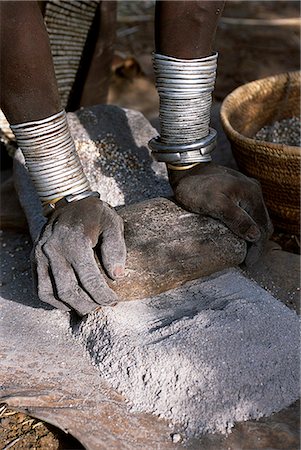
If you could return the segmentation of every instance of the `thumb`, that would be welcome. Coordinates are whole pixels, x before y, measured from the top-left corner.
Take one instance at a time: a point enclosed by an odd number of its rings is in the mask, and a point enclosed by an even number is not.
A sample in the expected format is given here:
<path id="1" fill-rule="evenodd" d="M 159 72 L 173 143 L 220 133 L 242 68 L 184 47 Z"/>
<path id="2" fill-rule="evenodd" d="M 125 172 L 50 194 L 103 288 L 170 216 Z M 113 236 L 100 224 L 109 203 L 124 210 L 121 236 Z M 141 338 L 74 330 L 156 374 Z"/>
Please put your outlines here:
<path id="1" fill-rule="evenodd" d="M 124 275 L 124 271 L 126 258 L 126 247 L 124 237 L 123 221 L 117 214 L 113 221 L 111 221 L 107 228 L 103 231 L 101 248 L 102 262 L 109 276 L 114 279 L 120 277 Z"/>

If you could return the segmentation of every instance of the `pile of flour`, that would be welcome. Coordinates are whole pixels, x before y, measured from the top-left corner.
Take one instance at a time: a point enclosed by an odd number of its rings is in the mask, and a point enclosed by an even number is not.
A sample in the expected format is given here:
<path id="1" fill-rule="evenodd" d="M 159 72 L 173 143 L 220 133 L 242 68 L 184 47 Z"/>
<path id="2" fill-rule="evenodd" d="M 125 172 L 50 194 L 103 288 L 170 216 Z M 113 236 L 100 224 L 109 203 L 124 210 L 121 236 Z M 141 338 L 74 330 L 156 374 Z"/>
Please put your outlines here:
<path id="1" fill-rule="evenodd" d="M 111 385 L 125 396 L 134 411 L 150 412 L 168 420 L 188 437 L 206 432 L 228 432 L 235 422 L 269 415 L 289 405 L 298 398 L 299 366 L 298 338 L 299 332 L 297 315 L 257 285 L 246 278 L 237 270 L 231 270 L 204 281 L 197 281 L 148 299 L 120 303 L 113 308 L 107 307 L 89 317 L 74 331 L 89 353 L 93 363 L 98 367 L 101 374 Z"/>

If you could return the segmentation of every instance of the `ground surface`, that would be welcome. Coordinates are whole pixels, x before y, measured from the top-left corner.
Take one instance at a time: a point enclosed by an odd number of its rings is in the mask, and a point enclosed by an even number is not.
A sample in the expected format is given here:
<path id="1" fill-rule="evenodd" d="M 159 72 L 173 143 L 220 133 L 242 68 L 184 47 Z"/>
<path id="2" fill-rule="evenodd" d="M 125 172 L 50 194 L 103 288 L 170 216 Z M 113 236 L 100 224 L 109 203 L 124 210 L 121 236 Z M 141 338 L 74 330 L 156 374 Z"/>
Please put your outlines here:
<path id="1" fill-rule="evenodd" d="M 58 429 L 37 419 L 35 419 L 23 413 L 15 411 L 2 404 L 0 407 L 0 448 L 4 450 L 9 448 L 16 449 L 42 449 L 52 450 L 65 449 L 83 449 L 82 445 L 77 440 Z"/>

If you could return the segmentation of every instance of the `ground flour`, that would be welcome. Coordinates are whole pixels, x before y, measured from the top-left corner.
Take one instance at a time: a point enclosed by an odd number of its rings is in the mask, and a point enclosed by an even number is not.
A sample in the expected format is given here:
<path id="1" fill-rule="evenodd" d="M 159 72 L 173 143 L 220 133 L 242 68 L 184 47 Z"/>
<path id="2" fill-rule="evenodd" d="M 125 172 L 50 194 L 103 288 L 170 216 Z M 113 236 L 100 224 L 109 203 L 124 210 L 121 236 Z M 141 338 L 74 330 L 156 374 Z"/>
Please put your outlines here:
<path id="1" fill-rule="evenodd" d="M 134 411 L 147 411 L 169 420 L 188 436 L 197 435 L 206 432 L 227 432 L 235 422 L 268 415 L 287 406 L 298 398 L 299 365 L 298 360 L 298 320 L 296 314 L 254 283 L 246 279 L 239 271 L 231 270 L 204 282 L 197 281 L 180 288 L 140 301 L 123 302 L 112 308 L 105 308 L 87 318 L 74 332 L 87 349 L 94 364 L 98 367 L 101 374 L 114 388 L 123 393 Z"/>

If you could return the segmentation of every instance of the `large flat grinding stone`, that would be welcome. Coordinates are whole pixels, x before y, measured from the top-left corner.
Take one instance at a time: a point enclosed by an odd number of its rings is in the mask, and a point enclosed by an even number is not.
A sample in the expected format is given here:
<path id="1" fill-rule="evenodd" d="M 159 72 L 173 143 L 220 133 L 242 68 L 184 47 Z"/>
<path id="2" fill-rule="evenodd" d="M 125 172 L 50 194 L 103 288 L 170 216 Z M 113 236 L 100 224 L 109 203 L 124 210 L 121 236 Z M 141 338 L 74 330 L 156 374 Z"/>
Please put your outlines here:
<path id="1" fill-rule="evenodd" d="M 137 111 L 121 108 L 111 105 L 97 105 L 81 109 L 74 113 L 68 113 L 68 120 L 77 151 L 83 165 L 84 170 L 90 182 L 92 188 L 99 191 L 102 199 L 106 201 L 112 206 L 129 205 L 147 199 L 162 196 L 172 196 L 172 191 L 168 181 L 167 173 L 165 164 L 154 161 L 147 146 L 149 140 L 158 134 L 145 117 Z"/>
<path id="2" fill-rule="evenodd" d="M 166 423 L 149 414 L 132 414 L 123 397 L 109 387 L 108 383 L 100 376 L 84 354 L 83 348 L 72 338 L 70 324 L 71 318 L 69 314 L 49 308 L 38 301 L 32 294 L 32 283 L 29 264 L 30 245 L 26 237 L 21 235 L 8 234 L 0 238 L 2 248 L 1 267 L 0 325 L 0 353 L 1 357 L 0 372 L 0 402 L 6 402 L 12 407 L 48 422 L 73 435 L 88 449 L 93 450 L 147 448 L 170 448 L 172 442 L 170 436 L 171 430 Z"/>
<path id="3" fill-rule="evenodd" d="M 122 282 L 111 284 L 123 301 L 114 308 L 104 308 L 80 322 L 68 313 L 53 310 L 42 304 L 32 295 L 29 271 L 29 243 L 15 235 L 5 237 L 2 264 L 2 293 L 0 299 L 1 322 L 0 345 L 3 354 L 0 375 L 3 386 L 2 400 L 69 431 L 89 449 L 126 448 L 169 448 L 172 444 L 171 435 L 176 432 L 186 439 L 205 431 L 226 431 L 237 421 L 268 415 L 292 403 L 298 396 L 298 347 L 299 337 L 297 316 L 267 292 L 243 276 L 238 270 L 230 269 L 206 279 L 200 277 L 238 264 L 245 258 L 246 246 L 219 222 L 187 213 L 169 200 L 155 197 L 171 195 L 164 168 L 151 160 L 145 143 L 157 133 L 140 113 L 107 106 L 97 106 L 69 115 L 72 132 L 86 172 L 94 189 L 99 189 L 103 199 L 116 206 L 127 205 L 118 211 L 124 217 L 128 252 L 127 273 Z M 29 180 L 21 158 L 16 157 L 15 182 L 21 203 L 27 215 L 32 238 L 36 237 L 44 222 L 40 205 Z"/>

